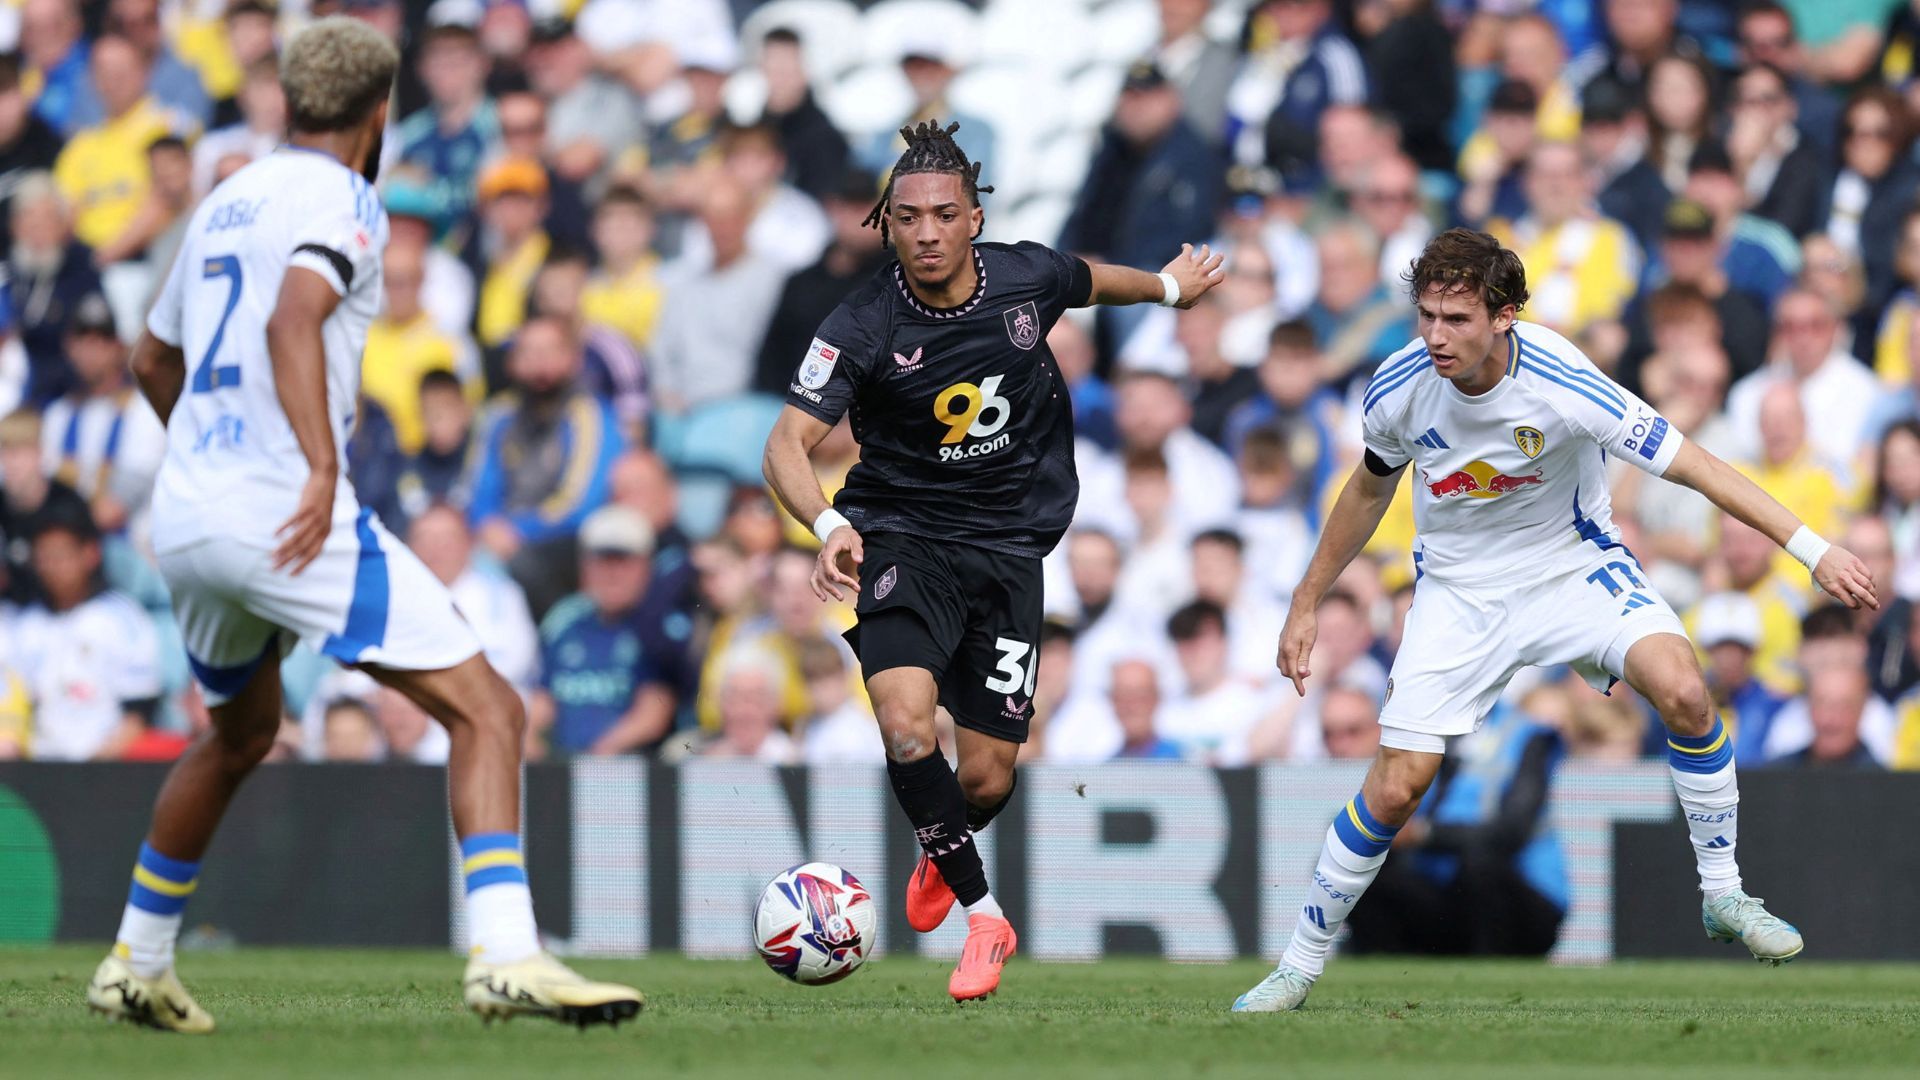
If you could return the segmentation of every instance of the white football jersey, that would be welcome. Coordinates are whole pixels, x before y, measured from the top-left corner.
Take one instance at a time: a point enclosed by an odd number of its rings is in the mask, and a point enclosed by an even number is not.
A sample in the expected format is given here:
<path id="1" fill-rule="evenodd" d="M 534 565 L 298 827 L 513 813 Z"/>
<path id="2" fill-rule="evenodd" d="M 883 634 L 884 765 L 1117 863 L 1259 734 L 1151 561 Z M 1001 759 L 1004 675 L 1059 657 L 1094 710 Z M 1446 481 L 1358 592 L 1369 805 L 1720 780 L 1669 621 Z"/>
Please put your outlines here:
<path id="1" fill-rule="evenodd" d="M 156 550 L 175 549 L 210 535 L 270 535 L 293 513 L 309 470 L 277 395 L 265 334 L 287 272 L 294 265 L 320 274 L 342 299 L 323 325 L 328 415 L 342 465 L 334 511 L 335 522 L 353 522 L 358 505 L 345 472 L 345 445 L 353 430 L 364 341 L 382 302 L 382 256 L 388 237 L 388 217 L 374 188 L 359 174 L 325 153 L 287 146 L 251 163 L 214 189 L 197 207 L 169 276 L 148 319 L 148 328 L 159 340 L 183 349 L 187 368 L 185 385 L 168 423 L 168 443 L 153 499 L 153 534 Z"/>
<path id="2" fill-rule="evenodd" d="M 1390 466 L 1410 465 L 1417 536 L 1414 558 L 1419 572 L 1459 585 L 1528 585 L 1583 566 L 1597 548 L 1619 547 L 1605 475 L 1608 452 L 1654 475 L 1662 475 L 1680 449 L 1682 434 L 1644 402 L 1609 379 L 1573 344 L 1544 326 L 1518 321 L 1507 336 L 1505 377 L 1485 395 L 1468 396 L 1434 371 L 1424 344 L 1418 338 L 1379 366 L 1363 398 L 1364 445 Z"/>

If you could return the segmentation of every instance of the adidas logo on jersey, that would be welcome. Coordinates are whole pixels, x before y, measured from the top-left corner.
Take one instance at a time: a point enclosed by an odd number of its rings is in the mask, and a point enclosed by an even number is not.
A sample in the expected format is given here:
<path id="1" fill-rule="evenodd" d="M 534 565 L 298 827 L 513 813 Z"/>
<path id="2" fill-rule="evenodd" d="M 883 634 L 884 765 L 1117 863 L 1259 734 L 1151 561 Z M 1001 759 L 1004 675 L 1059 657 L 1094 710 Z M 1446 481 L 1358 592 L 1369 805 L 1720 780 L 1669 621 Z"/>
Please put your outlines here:
<path id="1" fill-rule="evenodd" d="M 1440 435 L 1436 429 L 1430 427 L 1423 435 L 1414 440 L 1416 444 L 1433 449 L 1441 450 L 1450 449 L 1449 445 Z"/>

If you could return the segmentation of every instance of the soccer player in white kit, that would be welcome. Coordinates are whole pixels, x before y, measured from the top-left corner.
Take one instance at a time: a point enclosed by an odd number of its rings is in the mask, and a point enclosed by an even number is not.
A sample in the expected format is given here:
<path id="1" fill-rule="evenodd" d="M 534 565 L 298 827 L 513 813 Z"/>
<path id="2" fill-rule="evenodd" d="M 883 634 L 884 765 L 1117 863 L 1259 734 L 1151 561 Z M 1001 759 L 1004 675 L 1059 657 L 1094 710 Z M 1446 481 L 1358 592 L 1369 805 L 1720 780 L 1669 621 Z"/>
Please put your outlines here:
<path id="1" fill-rule="evenodd" d="M 1385 860 L 1386 852 L 1437 774 L 1448 737 L 1477 730 L 1513 674 L 1523 666 L 1569 664 L 1599 690 L 1623 679 L 1657 709 L 1668 730 L 1669 765 L 1697 859 L 1706 933 L 1715 940 L 1743 942 L 1758 960 L 1779 964 L 1802 951 L 1802 935 L 1743 891 L 1735 857 L 1738 805 L 1732 750 L 1680 621 L 1655 589 L 1612 523 L 1604 469 L 1609 455 L 1698 491 L 1722 510 L 1764 533 L 1806 565 L 1821 588 L 1853 607 L 1878 604 L 1870 574 L 1855 556 L 1822 540 L 1758 486 L 1684 436 L 1648 405 L 1614 383 L 1564 337 L 1516 317 L 1528 297 L 1521 261 L 1488 235 L 1455 228 L 1432 240 L 1407 273 L 1421 336 L 1380 365 L 1363 398 L 1365 459 L 1340 494 L 1291 606 L 1279 646 L 1279 668 L 1304 694 L 1320 599 L 1376 530 L 1403 472 L 1414 474 L 1417 584 L 1381 713 L 1382 744 L 1359 793 L 1335 815 L 1282 964 L 1233 1004 L 1234 1011 L 1272 1012 L 1299 1008 L 1324 966 L 1333 938 Z"/>
<path id="2" fill-rule="evenodd" d="M 465 977 L 465 1001 L 482 1016 L 541 1015 L 583 1026 L 631 1019 L 644 1004 L 637 990 L 585 980 L 541 951 L 519 843 L 519 776 L 524 714 L 519 697 L 480 655 L 480 643 L 436 578 L 358 502 L 339 457 L 352 431 L 365 335 L 379 308 L 387 216 L 373 187 L 398 53 L 391 42 L 360 21 L 335 17 L 317 22 L 292 41 L 280 65 L 292 128 L 289 143 L 231 176 L 201 203 L 131 361 L 142 390 L 167 426 L 168 443 L 153 499 L 152 540 L 212 723 L 175 765 L 158 798 L 114 947 L 87 989 L 93 1009 L 147 1026 L 187 1033 L 209 1033 L 215 1024 L 182 987 L 173 971 L 174 944 L 205 850 L 234 792 L 272 745 L 283 713 L 278 661 L 299 640 L 405 694 L 449 729 L 451 809 L 463 852 L 473 946 Z"/>

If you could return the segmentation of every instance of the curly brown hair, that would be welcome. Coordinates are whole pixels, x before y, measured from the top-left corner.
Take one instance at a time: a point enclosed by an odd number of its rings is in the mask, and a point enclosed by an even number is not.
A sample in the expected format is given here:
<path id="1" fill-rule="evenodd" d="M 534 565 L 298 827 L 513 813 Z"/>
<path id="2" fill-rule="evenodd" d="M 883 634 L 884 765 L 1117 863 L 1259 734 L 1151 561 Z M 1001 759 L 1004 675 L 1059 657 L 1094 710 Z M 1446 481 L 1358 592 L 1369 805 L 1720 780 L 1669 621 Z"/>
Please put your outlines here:
<path id="1" fill-rule="evenodd" d="M 1510 305 L 1517 311 L 1524 307 L 1529 297 L 1523 264 L 1516 253 L 1503 247 L 1492 235 L 1465 228 L 1452 228 L 1433 238 L 1420 255 L 1401 276 L 1416 304 L 1430 289 L 1437 287 L 1446 293 L 1469 292 L 1477 294 L 1490 315 L 1498 313 L 1502 307 Z"/>

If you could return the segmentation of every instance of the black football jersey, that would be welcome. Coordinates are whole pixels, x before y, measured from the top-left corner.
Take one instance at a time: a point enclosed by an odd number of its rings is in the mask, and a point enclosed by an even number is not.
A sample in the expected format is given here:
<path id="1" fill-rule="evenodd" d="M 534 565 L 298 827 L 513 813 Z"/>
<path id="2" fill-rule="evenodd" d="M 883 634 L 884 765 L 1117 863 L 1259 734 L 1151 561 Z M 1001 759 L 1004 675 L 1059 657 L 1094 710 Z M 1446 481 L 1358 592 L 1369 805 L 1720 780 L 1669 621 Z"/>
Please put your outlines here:
<path id="1" fill-rule="evenodd" d="M 788 403 L 829 424 L 848 414 L 862 454 L 833 503 L 856 528 L 959 541 L 1011 554 L 1038 557 L 1050 552 L 1070 524 L 1078 495 L 1070 396 L 1044 338 L 1066 308 L 1088 304 L 1092 286 L 1088 264 L 1037 243 L 972 245 L 978 281 L 973 295 L 957 308 L 933 310 L 911 295 L 899 262 L 892 262 L 843 302 L 822 324 L 790 385 Z"/>

